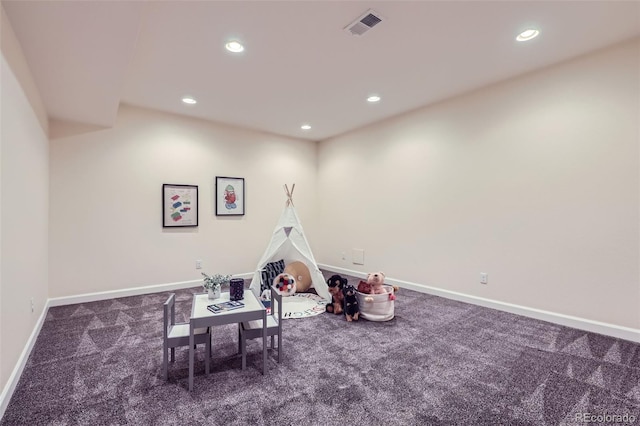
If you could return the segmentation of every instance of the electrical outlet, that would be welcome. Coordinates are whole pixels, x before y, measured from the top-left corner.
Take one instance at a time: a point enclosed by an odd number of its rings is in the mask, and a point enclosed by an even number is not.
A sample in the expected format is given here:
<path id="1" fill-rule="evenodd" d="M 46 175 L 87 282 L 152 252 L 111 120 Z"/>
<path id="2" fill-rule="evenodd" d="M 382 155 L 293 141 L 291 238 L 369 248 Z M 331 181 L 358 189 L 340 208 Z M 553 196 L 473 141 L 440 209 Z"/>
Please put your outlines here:
<path id="1" fill-rule="evenodd" d="M 202 260 L 196 260 L 196 269 L 202 269 Z"/>
<path id="2" fill-rule="evenodd" d="M 32 297 L 30 300 L 31 312 L 34 313 L 35 309 L 34 304 L 34 300 Z"/>
<path id="3" fill-rule="evenodd" d="M 488 274 L 486 273 L 480 273 L 480 283 L 483 284 L 488 284 Z"/>
<path id="4" fill-rule="evenodd" d="M 342 255 L 342 260 L 346 260 L 346 252 L 343 251 L 341 257 Z"/>

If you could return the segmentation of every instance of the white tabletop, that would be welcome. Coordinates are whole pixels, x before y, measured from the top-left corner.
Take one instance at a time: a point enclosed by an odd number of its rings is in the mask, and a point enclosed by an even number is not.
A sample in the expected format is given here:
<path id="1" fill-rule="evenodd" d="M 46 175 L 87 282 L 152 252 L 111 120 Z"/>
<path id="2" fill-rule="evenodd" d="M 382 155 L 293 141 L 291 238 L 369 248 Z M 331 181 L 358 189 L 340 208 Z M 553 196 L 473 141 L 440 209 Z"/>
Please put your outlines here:
<path id="1" fill-rule="evenodd" d="M 222 317 L 230 315 L 237 316 L 237 314 L 259 311 L 265 309 L 263 304 L 259 301 L 252 291 L 244 291 L 244 299 L 240 300 L 246 306 L 236 309 L 217 313 L 213 313 L 207 309 L 207 306 L 213 304 L 226 302 L 230 300 L 230 295 L 228 291 L 221 294 L 221 297 L 214 299 L 209 299 L 207 293 L 197 294 L 194 295 L 191 318 L 195 318 L 218 317 Z M 233 322 L 237 322 L 237 320 L 232 320 Z"/>

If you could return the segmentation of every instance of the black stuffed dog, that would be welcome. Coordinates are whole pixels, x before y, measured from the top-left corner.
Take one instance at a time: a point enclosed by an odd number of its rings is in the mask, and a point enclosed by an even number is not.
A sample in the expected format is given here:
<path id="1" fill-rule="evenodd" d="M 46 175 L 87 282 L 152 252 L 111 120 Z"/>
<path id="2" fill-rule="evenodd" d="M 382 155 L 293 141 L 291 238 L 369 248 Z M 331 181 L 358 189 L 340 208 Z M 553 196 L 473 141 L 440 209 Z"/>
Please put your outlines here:
<path id="1" fill-rule="evenodd" d="M 329 289 L 332 296 L 332 302 L 326 305 L 326 311 L 330 313 L 339 314 L 343 314 L 343 306 L 344 296 L 342 292 L 343 287 L 347 284 L 348 280 L 344 278 L 339 275 L 334 275 L 328 279 L 327 282 Z"/>
<path id="2" fill-rule="evenodd" d="M 344 311 L 346 318 L 348 322 L 354 321 L 358 321 L 359 315 L 359 308 L 358 301 L 356 295 L 356 290 L 354 286 L 348 284 L 343 286 L 344 304 Z"/>

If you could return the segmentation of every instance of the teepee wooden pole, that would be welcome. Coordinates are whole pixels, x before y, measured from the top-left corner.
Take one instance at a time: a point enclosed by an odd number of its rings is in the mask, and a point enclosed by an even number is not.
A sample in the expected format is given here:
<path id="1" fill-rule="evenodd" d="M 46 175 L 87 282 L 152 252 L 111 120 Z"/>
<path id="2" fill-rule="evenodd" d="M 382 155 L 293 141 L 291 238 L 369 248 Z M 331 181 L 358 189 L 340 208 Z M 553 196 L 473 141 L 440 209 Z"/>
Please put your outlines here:
<path id="1" fill-rule="evenodd" d="M 292 198 L 293 193 L 295 186 L 295 182 L 292 186 L 291 191 L 289 191 L 287 184 L 284 185 L 286 196 L 287 194 L 287 199 L 286 206 L 294 206 Z"/>

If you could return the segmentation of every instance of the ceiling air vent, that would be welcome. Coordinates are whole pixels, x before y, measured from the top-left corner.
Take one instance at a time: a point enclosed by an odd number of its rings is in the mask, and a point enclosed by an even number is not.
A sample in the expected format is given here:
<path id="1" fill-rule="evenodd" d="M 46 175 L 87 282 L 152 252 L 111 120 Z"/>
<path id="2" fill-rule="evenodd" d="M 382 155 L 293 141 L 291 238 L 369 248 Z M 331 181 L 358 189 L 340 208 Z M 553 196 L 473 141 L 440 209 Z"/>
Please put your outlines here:
<path id="1" fill-rule="evenodd" d="M 352 34 L 358 36 L 362 35 L 369 30 L 382 21 L 382 17 L 378 13 L 371 9 L 370 9 L 357 19 L 346 27 L 345 26 L 345 30 Z"/>

